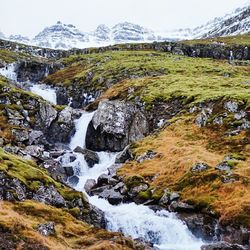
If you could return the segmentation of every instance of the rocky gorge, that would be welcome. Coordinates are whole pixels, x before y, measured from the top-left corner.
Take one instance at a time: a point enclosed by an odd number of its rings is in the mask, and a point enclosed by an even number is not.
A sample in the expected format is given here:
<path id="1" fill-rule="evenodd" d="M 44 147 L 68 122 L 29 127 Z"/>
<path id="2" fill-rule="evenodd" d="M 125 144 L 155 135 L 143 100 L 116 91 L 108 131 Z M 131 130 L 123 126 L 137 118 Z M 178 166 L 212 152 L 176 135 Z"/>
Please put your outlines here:
<path id="1" fill-rule="evenodd" d="M 1 107 L 1 145 L 0 198 L 6 207 L 16 203 L 14 211 L 36 217 L 36 211 L 47 210 L 38 207 L 40 203 L 63 211 L 73 217 L 66 216 L 70 222 L 76 219 L 96 226 L 94 234 L 86 225 L 73 236 L 79 240 L 73 241 L 71 229 L 61 231 L 60 219 L 50 216 L 50 221 L 39 221 L 37 232 L 44 237 L 54 231 L 61 235 L 42 246 L 54 250 L 53 243 L 67 237 L 70 248 L 91 249 L 89 245 L 103 244 L 104 249 L 110 249 L 106 244 L 113 244 L 115 249 L 187 249 L 185 244 L 190 244 L 191 249 L 249 249 L 250 233 L 249 229 L 248 182 L 250 113 L 249 108 L 249 60 L 248 45 L 225 48 L 221 45 L 191 45 L 157 44 L 139 44 L 89 50 L 77 50 L 69 53 L 52 51 L 53 57 L 46 51 L 41 58 L 26 49 L 20 54 L 5 44 L 0 53 L 1 62 L 5 68 L 0 81 L 1 93 L 0 99 Z M 0 220 L 1 235 L 26 234 L 24 228 L 14 233 L 8 222 Z M 83 231 L 88 231 L 93 239 L 89 242 L 80 239 Z M 232 49 L 235 56 L 234 62 L 220 61 L 216 59 L 228 59 Z M 145 218 L 138 218 L 129 212 L 139 209 Z M 107 232 L 97 227 L 123 233 L 127 237 L 131 236 L 135 241 L 120 234 Z M 131 226 L 124 213 L 136 224 L 136 218 L 141 224 Z M 15 244 L 8 239 L 3 244 Z M 51 91 L 53 99 L 46 99 Z M 35 244 L 25 239 L 25 244 Z M 11 68 L 9 63 L 14 63 L 15 67 Z M 167 227 L 159 226 L 166 223 Z M 84 189 L 88 197 L 83 194 Z"/>

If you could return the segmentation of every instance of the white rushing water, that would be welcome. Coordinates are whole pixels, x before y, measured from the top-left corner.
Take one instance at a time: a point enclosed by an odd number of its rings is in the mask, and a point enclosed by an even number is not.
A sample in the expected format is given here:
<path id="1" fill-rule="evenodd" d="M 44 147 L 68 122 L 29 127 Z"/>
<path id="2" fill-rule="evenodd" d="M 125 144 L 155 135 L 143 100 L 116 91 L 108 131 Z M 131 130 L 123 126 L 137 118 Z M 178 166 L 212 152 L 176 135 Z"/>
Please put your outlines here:
<path id="1" fill-rule="evenodd" d="M 0 75 L 1 75 L 13 81 L 17 82 L 17 75 L 15 71 L 16 65 L 15 63 L 10 63 L 12 64 L 9 64 L 2 68 L 0 68 Z"/>
<path id="2" fill-rule="evenodd" d="M 31 85 L 30 90 L 33 93 L 40 96 L 44 99 L 50 102 L 55 105 L 57 104 L 57 98 L 55 89 L 51 88 L 48 86 L 44 84 L 36 84 L 29 82 L 29 85 Z M 17 65 L 16 63 L 11 63 L 2 68 L 0 68 L 0 74 L 8 79 L 20 84 L 17 80 L 17 73 L 15 72 Z"/>
<path id="3" fill-rule="evenodd" d="M 30 87 L 30 91 L 35 94 L 40 96 L 44 99 L 50 102 L 55 105 L 57 104 L 57 98 L 55 89 L 51 88 L 48 86 L 44 84 L 34 84 Z"/>
<path id="4" fill-rule="evenodd" d="M 142 205 L 136 205 L 135 203 L 123 204 L 116 206 L 109 204 L 107 200 L 98 198 L 97 196 L 89 197 L 89 202 L 104 211 L 107 222 L 107 229 L 111 231 L 118 231 L 124 233 L 124 235 L 134 238 L 143 238 L 146 240 L 151 242 L 160 249 L 165 250 L 199 250 L 203 242 L 200 240 L 195 238 L 182 221 L 176 218 L 175 214 L 164 211 L 155 212 L 146 206 Z M 115 161 L 116 154 L 107 152 L 99 152 L 100 162 L 93 167 L 89 168 L 82 154 L 74 154 L 78 157 L 72 164 L 78 168 L 79 168 L 79 181 L 75 188 L 80 191 L 84 191 L 83 188 L 87 179 L 96 179 L 103 173 L 107 173 L 107 168 L 113 165 Z M 71 141 L 70 146 L 72 150 L 77 146 L 85 147 L 85 143 L 87 127 L 93 116 L 93 113 L 83 113 L 80 119 L 76 120 L 76 132 Z"/>

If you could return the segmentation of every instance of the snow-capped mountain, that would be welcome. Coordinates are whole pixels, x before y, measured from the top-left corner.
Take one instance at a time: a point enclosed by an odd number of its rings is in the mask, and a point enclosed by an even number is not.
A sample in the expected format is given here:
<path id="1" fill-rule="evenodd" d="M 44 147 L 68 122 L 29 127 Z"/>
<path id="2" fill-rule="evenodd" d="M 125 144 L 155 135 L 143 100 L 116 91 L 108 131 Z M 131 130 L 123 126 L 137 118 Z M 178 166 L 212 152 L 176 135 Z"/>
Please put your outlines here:
<path id="1" fill-rule="evenodd" d="M 0 32 L 0 38 L 6 39 L 22 43 L 34 45 L 41 47 L 45 47 L 57 49 L 61 49 L 82 48 L 103 46 L 118 43 L 141 42 L 166 41 L 190 39 L 223 36 L 227 36 L 241 34 L 250 33 L 250 0 L 246 5 L 241 8 L 236 9 L 233 13 L 225 15 L 224 17 L 216 18 L 212 20 L 204 25 L 191 29 L 181 29 L 166 31 L 153 31 L 139 25 L 127 22 L 119 23 L 112 27 L 109 27 L 103 24 L 98 26 L 94 32 L 83 32 L 79 30 L 72 24 L 64 24 L 59 21 L 54 25 L 47 27 L 31 40 L 20 35 L 13 36 L 13 35 L 7 38 Z"/>
<path id="2" fill-rule="evenodd" d="M 26 44 L 27 44 L 31 43 L 30 39 L 27 37 L 20 35 L 11 35 L 8 39 L 8 40 L 21 43 Z"/>
<path id="3" fill-rule="evenodd" d="M 153 31 L 151 31 L 139 25 L 127 22 L 123 22 L 116 25 L 112 28 L 112 35 L 113 39 L 115 42 L 138 41 L 147 41 L 154 40 L 156 39 Z"/>
<path id="4" fill-rule="evenodd" d="M 217 18 L 210 22 L 208 24 L 204 26 L 198 27 L 199 32 L 203 38 L 209 37 L 228 36 L 241 34 L 250 33 L 250 1 L 249 4 L 241 8 L 236 9 L 233 13 L 227 15 L 222 18 Z"/>
<path id="5" fill-rule="evenodd" d="M 63 49 L 69 49 L 73 47 L 77 47 L 81 46 L 82 43 L 86 43 L 89 42 L 89 38 L 87 34 L 80 31 L 73 25 L 71 24 L 66 25 L 59 21 L 54 25 L 49 27 L 47 27 L 41 32 L 32 40 L 32 44 L 33 44 L 40 47 L 45 47 Z"/>

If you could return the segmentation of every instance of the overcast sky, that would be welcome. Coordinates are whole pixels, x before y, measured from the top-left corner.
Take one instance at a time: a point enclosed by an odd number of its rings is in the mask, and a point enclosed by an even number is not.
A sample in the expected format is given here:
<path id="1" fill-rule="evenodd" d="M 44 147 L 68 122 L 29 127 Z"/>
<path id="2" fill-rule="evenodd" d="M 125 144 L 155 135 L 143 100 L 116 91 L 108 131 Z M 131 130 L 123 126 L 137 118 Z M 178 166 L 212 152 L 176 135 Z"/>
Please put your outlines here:
<path id="1" fill-rule="evenodd" d="M 155 30 L 166 30 L 178 28 L 194 27 L 205 23 L 214 17 L 221 16 L 244 4 L 250 0 L 0 0 L 0 6 L 1 10 L 0 19 L 0 30 L 7 35 L 14 34 L 20 34 L 32 37 L 42 30 L 46 26 L 54 24 L 59 20 L 67 24 L 73 24 L 82 31 L 90 31 L 96 28 L 97 25 L 104 23 L 111 26 L 119 22 L 126 21 L 136 23 Z"/>

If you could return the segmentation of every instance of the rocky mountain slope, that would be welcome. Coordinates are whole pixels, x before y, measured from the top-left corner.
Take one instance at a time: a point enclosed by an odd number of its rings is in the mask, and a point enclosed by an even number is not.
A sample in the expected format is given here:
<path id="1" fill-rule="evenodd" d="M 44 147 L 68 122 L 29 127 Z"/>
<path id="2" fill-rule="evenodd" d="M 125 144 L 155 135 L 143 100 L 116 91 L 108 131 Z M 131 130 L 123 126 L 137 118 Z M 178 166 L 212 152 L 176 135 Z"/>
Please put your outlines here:
<path id="1" fill-rule="evenodd" d="M 26 37 L 19 35 L 13 35 L 6 39 L 26 44 L 30 44 L 41 47 L 60 49 L 83 48 L 108 45 L 118 43 L 140 42 L 163 41 L 178 40 L 213 37 L 238 35 L 239 34 L 245 34 L 250 32 L 250 4 L 237 9 L 233 12 L 222 17 L 216 18 L 201 26 L 191 29 L 181 29 L 166 31 L 153 31 L 139 25 L 127 22 L 119 23 L 111 28 L 103 24 L 98 26 L 94 32 L 85 32 L 79 31 L 73 24 L 64 24 L 59 21 L 54 25 L 47 27 L 32 39 L 30 40 Z"/>
<path id="2" fill-rule="evenodd" d="M 68 186 L 78 182 L 75 170 L 70 164 L 75 158 L 75 152 L 69 152 L 69 165 L 65 166 L 57 158 L 68 152 L 67 145 L 76 128 L 74 121 L 83 110 L 96 111 L 88 126 L 86 136 L 86 150 L 78 149 L 91 162 L 98 160 L 92 150 L 122 151 L 116 158 L 116 163 L 122 164 L 116 172 L 116 165 L 95 181 L 89 180 L 85 188 L 89 195 L 96 195 L 106 199 L 112 204 L 127 202 L 150 205 L 156 210 L 173 211 L 184 221 L 193 234 L 206 240 L 216 242 L 217 246 L 205 246 L 201 249 L 248 249 L 250 240 L 249 205 L 250 122 L 249 35 L 221 39 L 223 44 L 218 40 L 189 41 L 189 43 L 165 43 L 120 45 L 88 50 L 74 50 L 64 54 L 44 50 L 44 57 L 36 56 L 38 48 L 22 47 L 19 53 L 13 43 L 3 42 L 4 46 L 0 49 L 1 69 L 6 68 L 11 63 L 15 63 L 15 70 L 22 85 L 1 76 L 0 83 L 0 127 L 0 201 L 1 206 L 0 235 L 0 243 L 9 249 L 24 245 L 36 249 L 59 249 L 66 246 L 70 249 L 120 249 L 150 249 L 150 246 L 133 241 L 117 233 L 111 233 L 99 228 L 104 226 L 103 213 L 89 203 L 83 194 L 74 190 Z M 29 87 L 25 82 L 36 81 L 51 86 L 57 94 L 57 106 L 28 91 Z M 103 32 L 104 39 L 108 27 L 99 27 Z M 234 57 L 229 60 L 231 50 Z"/>

